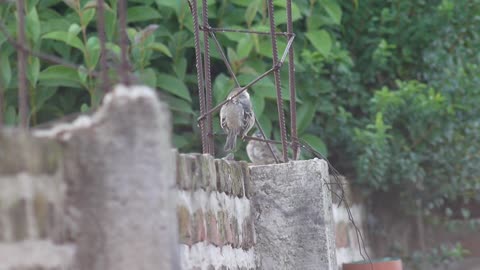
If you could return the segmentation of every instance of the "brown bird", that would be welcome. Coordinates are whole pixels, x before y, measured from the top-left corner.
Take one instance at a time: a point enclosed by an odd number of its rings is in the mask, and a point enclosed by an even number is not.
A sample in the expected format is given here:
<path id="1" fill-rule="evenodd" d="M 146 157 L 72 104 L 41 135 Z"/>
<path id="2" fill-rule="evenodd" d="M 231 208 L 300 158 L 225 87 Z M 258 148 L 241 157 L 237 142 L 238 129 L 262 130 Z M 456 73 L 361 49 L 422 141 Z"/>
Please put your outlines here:
<path id="1" fill-rule="evenodd" d="M 255 123 L 255 118 L 250 97 L 246 89 L 236 97 L 233 96 L 240 92 L 242 88 L 234 88 L 229 94 L 227 98 L 228 102 L 223 105 L 220 111 L 220 116 L 221 126 L 227 135 L 226 141 L 224 149 L 227 152 L 233 153 L 235 149 L 236 145 L 237 136 L 239 136 L 243 139 Z"/>
<path id="2" fill-rule="evenodd" d="M 246 151 L 249 158 L 253 164 L 260 165 L 272 164 L 276 163 L 274 158 L 266 142 L 255 140 L 250 140 L 246 147 Z M 279 162 L 282 160 L 282 154 L 279 150 L 274 144 L 270 144 L 273 151 Z M 257 132 L 252 136 L 258 138 L 263 138 L 260 132 Z"/>

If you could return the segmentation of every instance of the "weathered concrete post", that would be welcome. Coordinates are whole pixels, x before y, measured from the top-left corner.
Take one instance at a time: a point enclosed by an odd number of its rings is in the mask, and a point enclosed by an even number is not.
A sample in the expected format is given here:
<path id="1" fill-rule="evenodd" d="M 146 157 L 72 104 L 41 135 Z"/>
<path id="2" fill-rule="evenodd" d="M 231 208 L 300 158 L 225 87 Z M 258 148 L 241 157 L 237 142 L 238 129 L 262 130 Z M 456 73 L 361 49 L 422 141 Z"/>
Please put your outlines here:
<path id="1" fill-rule="evenodd" d="M 331 194 L 324 184 L 329 177 L 327 164 L 324 160 L 313 159 L 315 160 L 299 161 L 282 164 L 255 166 L 250 167 L 251 177 L 254 194 L 252 199 L 256 214 L 255 223 L 257 238 L 256 252 L 257 260 L 257 268 L 264 270 L 292 270 L 299 269 L 306 270 L 315 269 L 336 270 L 335 250 Z"/>
<path id="2" fill-rule="evenodd" d="M 65 176 L 68 188 L 67 193 L 67 207 L 76 227 L 72 229 L 72 234 L 77 246 L 75 269 L 82 270 L 158 270 L 175 270 L 180 268 L 177 257 L 178 237 L 175 210 L 175 156 L 171 150 L 171 125 L 168 107 L 157 99 L 153 90 L 146 87 L 135 86 L 129 87 L 118 86 L 104 98 L 104 103 L 92 117 L 79 118 L 69 127 L 57 127 L 56 136 L 65 141 Z"/>

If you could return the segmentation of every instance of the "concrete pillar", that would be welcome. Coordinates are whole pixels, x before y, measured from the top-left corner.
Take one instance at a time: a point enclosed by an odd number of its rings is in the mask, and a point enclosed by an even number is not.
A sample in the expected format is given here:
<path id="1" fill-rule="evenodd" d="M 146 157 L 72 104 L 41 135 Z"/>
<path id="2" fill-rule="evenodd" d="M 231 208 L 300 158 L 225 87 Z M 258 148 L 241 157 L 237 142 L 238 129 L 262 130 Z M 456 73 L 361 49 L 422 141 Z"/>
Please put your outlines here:
<path id="1" fill-rule="evenodd" d="M 133 86 L 129 87 L 118 86 L 104 98 L 104 103 L 92 117 L 78 118 L 71 126 L 57 127 L 57 131 L 52 130 L 53 135 L 64 141 L 65 149 L 65 176 L 68 184 L 67 203 L 73 222 L 76 226 L 72 234 L 77 246 L 75 270 L 133 270 L 179 269 L 178 254 L 178 237 L 175 210 L 175 156 L 171 148 L 171 125 L 169 111 L 167 105 L 157 99 L 153 90 L 146 87 Z M 36 133 L 46 135 L 47 131 Z"/>
<path id="2" fill-rule="evenodd" d="M 250 170 L 253 189 L 253 205 L 255 209 L 255 224 L 257 239 L 256 252 L 258 269 L 267 270 L 292 270 L 299 269 L 306 270 L 315 269 L 336 270 L 335 247 L 335 239 L 333 223 L 331 194 L 325 185 L 329 178 L 327 163 L 322 160 L 315 159 L 304 161 L 298 161 L 282 164 L 251 166 Z"/>

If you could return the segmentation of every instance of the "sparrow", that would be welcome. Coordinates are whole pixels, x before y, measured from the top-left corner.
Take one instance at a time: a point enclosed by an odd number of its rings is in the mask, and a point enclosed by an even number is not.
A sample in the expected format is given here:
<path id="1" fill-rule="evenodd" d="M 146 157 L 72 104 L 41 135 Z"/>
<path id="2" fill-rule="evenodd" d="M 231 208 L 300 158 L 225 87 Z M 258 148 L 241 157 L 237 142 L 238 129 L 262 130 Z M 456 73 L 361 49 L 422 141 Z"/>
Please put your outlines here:
<path id="1" fill-rule="evenodd" d="M 225 151 L 231 153 L 235 151 L 237 136 L 239 136 L 243 139 L 254 125 L 255 123 L 255 117 L 250 97 L 246 89 L 242 93 L 235 97 L 233 96 L 239 93 L 242 88 L 233 88 L 227 97 L 227 102 L 221 107 L 220 114 L 220 123 L 222 128 L 227 135 L 226 142 L 224 148 Z"/>
<path id="2" fill-rule="evenodd" d="M 258 165 L 275 164 L 276 162 L 266 142 L 255 140 L 250 140 L 246 147 L 246 151 L 248 156 L 252 163 Z M 270 144 L 271 147 L 278 161 L 282 161 L 282 154 L 279 150 L 274 144 Z M 254 137 L 263 139 L 262 134 L 258 131 L 252 136 Z"/>

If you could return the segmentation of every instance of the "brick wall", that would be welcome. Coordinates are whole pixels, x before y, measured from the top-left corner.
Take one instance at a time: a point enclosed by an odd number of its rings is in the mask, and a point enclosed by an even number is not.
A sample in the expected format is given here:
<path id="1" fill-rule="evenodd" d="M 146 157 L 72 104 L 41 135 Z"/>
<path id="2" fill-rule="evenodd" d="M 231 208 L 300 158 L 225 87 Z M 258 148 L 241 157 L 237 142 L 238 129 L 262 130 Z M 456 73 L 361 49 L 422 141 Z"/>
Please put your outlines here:
<path id="1" fill-rule="evenodd" d="M 202 270 L 303 269 L 320 269 L 331 270 L 336 267 L 333 243 L 335 238 L 332 227 L 331 200 L 323 181 L 328 175 L 327 163 L 318 159 L 280 164 L 248 167 L 247 163 L 214 159 L 208 155 L 171 153 L 171 130 L 167 106 L 157 99 L 153 90 L 140 86 L 118 86 L 104 98 L 103 104 L 91 117 L 81 116 L 72 123 L 61 123 L 44 130 L 34 130 L 33 134 L 23 131 L 5 129 L 0 131 L 0 270 L 55 270 L 60 269 L 97 270 L 164 269 Z"/>
<path id="2" fill-rule="evenodd" d="M 245 162 L 238 162 L 215 159 L 208 155 L 194 154 L 177 154 L 177 214 L 179 230 L 181 262 L 183 269 L 255 269 L 254 245 L 255 241 L 255 231 L 250 203 L 249 184 L 250 179 L 249 170 Z"/>
<path id="3" fill-rule="evenodd" d="M 0 204 L 0 269 L 5 270 L 34 270 L 66 269 L 71 266 L 73 260 L 74 246 L 67 242 L 68 237 L 65 224 L 67 224 L 64 209 L 65 186 L 63 182 L 60 163 L 60 154 L 57 144 L 33 138 L 28 133 L 13 131 L 5 131 L 0 134 Z"/>
<path id="4" fill-rule="evenodd" d="M 347 209 L 344 203 L 339 205 L 340 199 L 336 196 L 332 196 L 333 200 L 333 204 L 332 208 L 335 225 L 336 247 L 336 257 L 338 265 L 338 269 L 342 269 L 342 264 L 350 262 L 363 260 L 363 259 L 360 253 L 360 249 L 355 228 L 351 221 L 350 221 Z M 365 241 L 365 247 L 369 255 L 371 255 L 371 249 L 369 245 L 366 224 L 366 208 L 362 199 L 355 196 L 356 192 L 352 192 L 351 187 L 346 179 L 342 177 L 340 180 L 343 185 L 345 198 L 349 204 L 351 214 Z M 336 186 L 331 186 L 337 194 L 341 193 L 340 189 Z"/>

